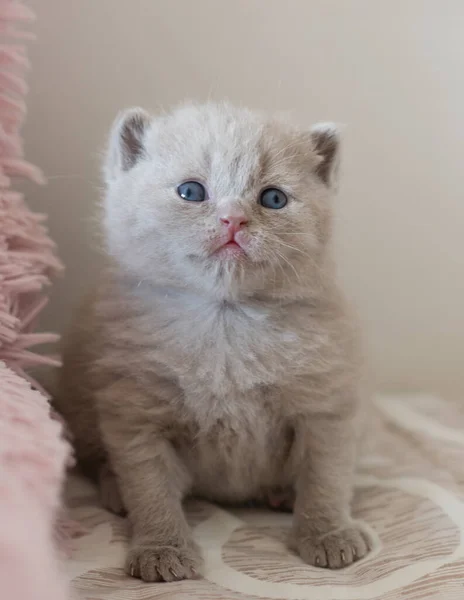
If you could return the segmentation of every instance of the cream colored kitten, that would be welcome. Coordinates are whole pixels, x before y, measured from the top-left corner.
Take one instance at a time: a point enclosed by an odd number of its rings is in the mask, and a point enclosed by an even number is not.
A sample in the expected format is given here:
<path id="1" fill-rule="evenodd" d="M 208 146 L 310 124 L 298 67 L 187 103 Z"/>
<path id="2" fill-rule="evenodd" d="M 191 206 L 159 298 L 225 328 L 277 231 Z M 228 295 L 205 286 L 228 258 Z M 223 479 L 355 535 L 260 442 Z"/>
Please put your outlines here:
<path id="1" fill-rule="evenodd" d="M 127 510 L 132 529 L 132 540 L 127 559 L 126 572 L 147 581 L 189 579 L 201 570 L 201 559 L 182 510 L 183 498 L 192 494 L 223 503 L 295 501 L 292 544 L 307 564 L 333 568 L 346 566 L 368 553 L 368 539 L 349 515 L 361 395 L 361 366 L 356 329 L 335 283 L 330 253 L 332 194 L 336 178 L 339 138 L 333 125 L 320 125 L 306 132 L 253 112 L 225 105 L 185 106 L 164 117 L 152 118 L 139 108 L 123 113 L 113 127 L 105 166 L 106 190 L 103 222 L 107 260 L 94 295 L 84 304 L 66 344 L 57 405 L 70 424 L 80 462 L 99 479 L 103 503 L 114 511 Z"/>

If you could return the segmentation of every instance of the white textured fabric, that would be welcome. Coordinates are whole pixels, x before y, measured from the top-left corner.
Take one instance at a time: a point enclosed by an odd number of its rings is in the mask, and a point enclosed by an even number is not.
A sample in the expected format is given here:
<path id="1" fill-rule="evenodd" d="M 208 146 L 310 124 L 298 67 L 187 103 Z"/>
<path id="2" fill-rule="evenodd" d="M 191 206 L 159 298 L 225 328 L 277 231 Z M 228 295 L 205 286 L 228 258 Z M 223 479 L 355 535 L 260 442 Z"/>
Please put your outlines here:
<path id="1" fill-rule="evenodd" d="M 104 600 L 207 599 L 370 600 L 408 600 L 437 599 L 456 600 L 464 598 L 464 407 L 429 396 L 379 397 L 375 405 L 369 451 L 363 462 L 358 479 L 354 505 L 354 516 L 364 522 L 374 536 L 375 548 L 368 558 L 343 571 L 330 571 L 308 567 L 286 548 L 285 541 L 290 527 L 291 515 L 255 510 L 226 510 L 204 502 L 191 502 L 188 508 L 189 519 L 205 559 L 205 579 L 167 584 L 148 584 L 126 577 L 121 569 L 127 540 L 126 522 L 109 514 L 98 506 L 95 490 L 88 483 L 75 479 L 70 482 L 69 500 L 73 516 L 87 528 L 87 533 L 77 540 L 73 558 L 64 566 L 78 600 Z"/>

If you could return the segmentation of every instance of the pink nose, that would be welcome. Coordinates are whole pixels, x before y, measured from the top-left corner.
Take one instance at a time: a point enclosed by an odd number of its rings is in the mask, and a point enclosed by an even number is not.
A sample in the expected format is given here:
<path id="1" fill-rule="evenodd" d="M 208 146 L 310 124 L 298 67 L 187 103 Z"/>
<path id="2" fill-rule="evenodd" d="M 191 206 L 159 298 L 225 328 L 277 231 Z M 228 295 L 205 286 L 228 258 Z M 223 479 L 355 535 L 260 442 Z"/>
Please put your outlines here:
<path id="1" fill-rule="evenodd" d="M 237 212 L 229 212 L 220 217 L 220 222 L 226 226 L 228 230 L 234 233 L 238 231 L 247 224 L 248 220 L 245 215 L 241 212 Z"/>

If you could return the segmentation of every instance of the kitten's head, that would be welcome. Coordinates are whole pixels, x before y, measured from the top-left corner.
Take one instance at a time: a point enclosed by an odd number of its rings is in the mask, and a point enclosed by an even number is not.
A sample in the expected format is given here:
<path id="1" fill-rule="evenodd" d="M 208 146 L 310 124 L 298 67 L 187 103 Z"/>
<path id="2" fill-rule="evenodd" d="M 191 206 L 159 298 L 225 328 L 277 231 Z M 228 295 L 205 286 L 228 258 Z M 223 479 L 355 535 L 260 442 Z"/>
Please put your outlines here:
<path id="1" fill-rule="evenodd" d="M 331 226 L 331 196 L 335 183 L 338 160 L 339 135 L 334 125 L 324 124 L 302 131 L 276 119 L 270 119 L 260 114 L 226 105 L 183 106 L 168 115 L 153 118 L 141 109 L 132 109 L 122 114 L 113 126 L 105 166 L 107 190 L 104 206 L 104 226 L 108 251 L 128 270 L 141 280 L 186 286 L 225 298 L 264 294 L 296 295 L 318 278 L 323 267 Z"/>

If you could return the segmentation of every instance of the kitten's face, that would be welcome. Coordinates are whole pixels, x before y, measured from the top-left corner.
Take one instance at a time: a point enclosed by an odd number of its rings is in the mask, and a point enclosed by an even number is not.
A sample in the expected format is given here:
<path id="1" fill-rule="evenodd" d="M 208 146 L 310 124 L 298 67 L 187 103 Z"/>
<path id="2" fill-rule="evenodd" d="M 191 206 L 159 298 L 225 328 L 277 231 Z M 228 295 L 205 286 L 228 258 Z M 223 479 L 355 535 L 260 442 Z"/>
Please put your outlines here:
<path id="1" fill-rule="evenodd" d="M 226 297 L 299 287 L 307 272 L 318 268 L 330 231 L 330 190 L 337 149 L 337 136 L 332 128 L 321 128 L 308 132 L 299 132 L 282 123 L 268 120 L 251 112 L 226 106 L 207 105 L 182 108 L 170 115 L 152 120 L 142 112 L 130 112 L 115 125 L 107 165 L 108 190 L 105 205 L 105 224 L 109 251 L 141 279 L 166 282 L 166 278 Z"/>

